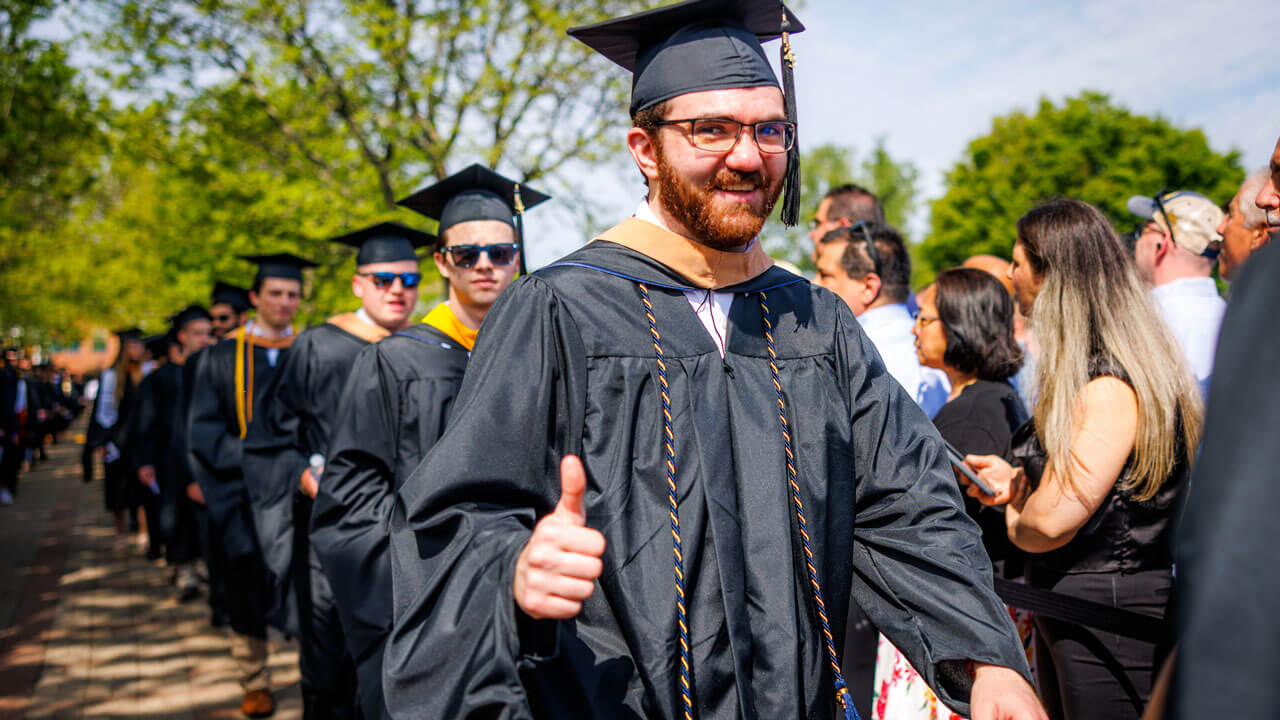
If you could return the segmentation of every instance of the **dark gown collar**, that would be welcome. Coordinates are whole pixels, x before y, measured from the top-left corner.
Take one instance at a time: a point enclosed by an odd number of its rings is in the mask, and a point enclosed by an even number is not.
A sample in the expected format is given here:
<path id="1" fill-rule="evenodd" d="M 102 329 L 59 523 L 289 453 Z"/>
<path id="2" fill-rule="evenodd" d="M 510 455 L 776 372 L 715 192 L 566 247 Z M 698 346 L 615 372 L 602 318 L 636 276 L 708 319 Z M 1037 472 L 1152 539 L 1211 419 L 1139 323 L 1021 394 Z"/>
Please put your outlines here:
<path id="1" fill-rule="evenodd" d="M 599 239 L 544 268 L 539 273 L 556 268 L 578 267 L 599 271 L 651 286 L 680 291 L 709 289 L 694 283 L 675 270 L 650 256 L 606 239 Z M 714 291 L 729 293 L 763 292 L 805 281 L 800 277 L 774 265 L 767 268 L 755 276 L 725 287 L 715 287 Z"/>

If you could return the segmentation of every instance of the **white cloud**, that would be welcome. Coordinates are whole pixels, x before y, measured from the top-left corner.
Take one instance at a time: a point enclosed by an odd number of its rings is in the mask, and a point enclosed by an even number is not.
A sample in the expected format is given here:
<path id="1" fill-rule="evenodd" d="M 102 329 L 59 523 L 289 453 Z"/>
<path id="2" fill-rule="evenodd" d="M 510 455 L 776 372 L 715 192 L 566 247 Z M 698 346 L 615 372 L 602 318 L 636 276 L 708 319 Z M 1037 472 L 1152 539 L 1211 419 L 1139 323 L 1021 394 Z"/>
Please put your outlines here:
<path id="1" fill-rule="evenodd" d="M 915 3 L 883 7 L 840 0 L 813 0 L 801 14 L 809 29 L 794 40 L 799 57 L 800 111 L 806 144 L 836 142 L 864 149 L 883 133 L 894 156 L 912 161 L 921 169 L 924 194 L 932 199 L 942 192 L 942 173 L 959 159 L 968 141 L 989 131 L 991 118 L 1018 109 L 1032 110 L 1042 95 L 1057 101 L 1086 89 L 1102 90 L 1137 113 L 1162 115 L 1181 127 L 1202 127 L 1215 150 L 1241 149 L 1247 166 L 1264 164 L 1280 131 L 1280 69 L 1273 63 L 1280 25 L 1280 3 L 1240 0 L 1155 6 L 1142 0 L 1048 4 L 989 1 L 971 4 Z"/>

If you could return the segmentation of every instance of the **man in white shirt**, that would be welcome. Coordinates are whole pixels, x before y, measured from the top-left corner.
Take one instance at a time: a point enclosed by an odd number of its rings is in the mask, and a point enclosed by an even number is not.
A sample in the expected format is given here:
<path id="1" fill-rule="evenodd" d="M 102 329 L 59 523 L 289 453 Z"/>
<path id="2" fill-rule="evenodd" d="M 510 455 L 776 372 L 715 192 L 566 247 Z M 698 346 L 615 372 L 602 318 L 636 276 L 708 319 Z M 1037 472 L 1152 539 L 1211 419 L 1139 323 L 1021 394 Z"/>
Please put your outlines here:
<path id="1" fill-rule="evenodd" d="M 1211 273 L 1219 251 L 1222 238 L 1216 230 L 1223 218 L 1222 210 L 1206 196 L 1190 191 L 1163 192 L 1155 197 L 1131 197 L 1127 204 L 1130 211 L 1147 220 L 1134 245 L 1134 256 L 1139 272 L 1152 288 L 1152 295 L 1166 323 L 1178 341 L 1202 392 L 1206 390 L 1212 373 L 1214 354 L 1226 304 L 1219 295 Z"/>
<path id="2" fill-rule="evenodd" d="M 890 373 L 908 392 L 930 418 L 945 404 L 950 388 L 946 377 L 939 371 L 923 367 L 919 362 L 912 333 L 914 320 L 907 306 L 911 271 L 910 258 L 901 235 L 888 224 L 860 222 L 851 226 L 838 228 L 827 234 L 817 246 L 818 273 L 815 283 L 832 291 L 848 305 L 875 346 Z"/>

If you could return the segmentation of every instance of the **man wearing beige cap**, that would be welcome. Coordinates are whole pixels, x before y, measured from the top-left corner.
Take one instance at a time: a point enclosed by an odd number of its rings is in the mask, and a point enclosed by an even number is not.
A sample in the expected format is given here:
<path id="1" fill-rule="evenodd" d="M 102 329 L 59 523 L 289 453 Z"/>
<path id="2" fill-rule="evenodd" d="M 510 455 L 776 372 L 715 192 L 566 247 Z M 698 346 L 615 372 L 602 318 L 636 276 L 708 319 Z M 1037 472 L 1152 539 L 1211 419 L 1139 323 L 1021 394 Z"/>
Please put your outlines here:
<path id="1" fill-rule="evenodd" d="M 1130 211 L 1147 220 L 1134 246 L 1134 255 L 1139 272 L 1153 288 L 1152 294 L 1167 324 L 1177 339 L 1192 371 L 1203 392 L 1207 390 L 1213 367 L 1214 352 L 1226 304 L 1219 295 L 1211 274 L 1222 240 L 1216 229 L 1223 218 L 1223 212 L 1212 200 L 1198 193 L 1180 190 L 1160 193 L 1153 197 L 1132 196 L 1126 205 Z"/>

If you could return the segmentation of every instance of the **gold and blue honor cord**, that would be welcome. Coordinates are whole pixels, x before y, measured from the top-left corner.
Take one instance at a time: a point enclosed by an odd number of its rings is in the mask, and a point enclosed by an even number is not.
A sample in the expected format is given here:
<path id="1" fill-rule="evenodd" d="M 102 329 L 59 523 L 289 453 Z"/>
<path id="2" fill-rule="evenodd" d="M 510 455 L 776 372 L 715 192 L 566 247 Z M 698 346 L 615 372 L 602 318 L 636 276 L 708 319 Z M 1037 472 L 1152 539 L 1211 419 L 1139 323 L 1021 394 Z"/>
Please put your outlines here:
<path id="1" fill-rule="evenodd" d="M 664 456 L 667 477 L 669 508 L 673 543 L 677 620 L 679 635 L 678 677 L 683 720 L 693 720 L 688 623 L 684 586 L 683 557 L 675 476 L 674 434 L 668 377 L 662 340 L 646 284 L 637 283 L 643 304 L 654 348 L 663 413 Z M 846 720 L 859 720 L 842 673 L 829 622 L 808 533 L 803 504 L 801 500 L 785 402 L 776 362 L 771 317 L 765 294 L 761 292 L 761 308 L 770 362 L 771 378 L 777 394 L 780 422 L 784 444 L 787 478 L 796 510 L 808 575 L 820 622 L 825 646 L 833 674 L 836 698 Z"/>
<path id="2" fill-rule="evenodd" d="M 780 381 L 772 329 L 771 315 L 765 293 L 760 293 L 760 301 L 772 381 L 777 394 L 778 413 L 784 444 L 787 479 L 796 513 L 807 570 L 826 649 L 833 674 L 835 691 L 838 705 L 843 709 L 846 720 L 858 720 L 858 716 L 842 672 L 827 614 L 822 590 L 807 529 L 807 524 L 800 492 L 783 389 Z"/>
<path id="3" fill-rule="evenodd" d="M 684 587 L 683 560 L 675 477 L 674 434 L 668 381 L 663 347 L 647 288 L 642 282 L 638 284 L 654 347 L 663 413 L 664 455 L 668 488 L 669 512 L 673 542 L 677 617 L 679 632 L 679 688 L 684 720 L 693 720 L 688 626 Z"/>

